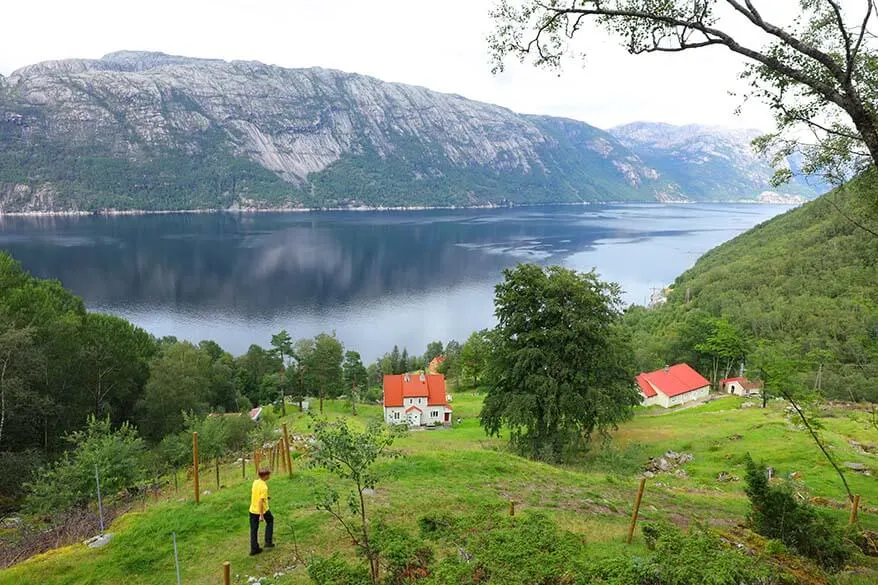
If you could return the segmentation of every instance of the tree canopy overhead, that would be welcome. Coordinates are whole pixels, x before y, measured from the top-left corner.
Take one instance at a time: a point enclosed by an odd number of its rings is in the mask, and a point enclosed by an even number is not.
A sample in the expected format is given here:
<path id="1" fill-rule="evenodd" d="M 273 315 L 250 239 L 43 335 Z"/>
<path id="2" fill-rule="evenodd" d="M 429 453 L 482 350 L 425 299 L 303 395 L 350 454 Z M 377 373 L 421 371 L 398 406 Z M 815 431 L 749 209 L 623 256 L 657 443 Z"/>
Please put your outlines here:
<path id="1" fill-rule="evenodd" d="M 775 22 L 779 0 L 499 0 L 491 14 L 496 26 L 489 40 L 496 71 L 501 71 L 508 56 L 552 68 L 560 67 L 564 56 L 575 50 L 572 41 L 587 34 L 591 24 L 617 38 L 631 54 L 673 52 L 720 47 L 742 56 L 749 62 L 741 76 L 749 83 L 751 95 L 764 101 L 773 109 L 777 130 L 756 142 L 759 150 L 775 157 L 779 181 L 789 178 L 791 171 L 780 166 L 787 155 L 796 150 L 805 155 L 804 173 L 820 173 L 835 183 L 849 179 L 878 160 L 878 76 L 878 55 L 871 27 L 878 19 L 875 0 L 798 0 L 789 4 L 797 16 L 788 22 Z"/>

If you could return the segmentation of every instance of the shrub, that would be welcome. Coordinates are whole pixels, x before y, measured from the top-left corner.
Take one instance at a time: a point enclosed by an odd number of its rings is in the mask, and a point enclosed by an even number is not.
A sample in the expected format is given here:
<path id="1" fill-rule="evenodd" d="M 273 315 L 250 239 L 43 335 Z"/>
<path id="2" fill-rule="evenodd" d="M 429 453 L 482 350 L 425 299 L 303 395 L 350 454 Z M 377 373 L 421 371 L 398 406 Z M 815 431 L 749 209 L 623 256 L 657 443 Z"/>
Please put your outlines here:
<path id="1" fill-rule="evenodd" d="M 487 583 L 507 585 L 529 585 L 533 584 L 550 585 L 572 582 L 573 576 L 580 571 L 585 550 L 583 541 L 572 533 L 561 531 L 546 515 L 535 513 L 521 515 L 514 519 L 506 517 L 492 517 L 488 523 L 471 531 L 458 557 L 448 557 L 436 566 L 429 582 L 438 584 L 457 583 Z"/>
<path id="2" fill-rule="evenodd" d="M 838 525 L 830 518 L 821 513 L 808 503 L 797 500 L 789 483 L 773 486 L 769 484 L 765 466 L 756 464 L 748 455 L 746 462 L 746 492 L 751 502 L 751 511 L 749 519 L 755 531 L 765 537 L 778 540 L 798 554 L 812 559 L 827 570 L 841 569 L 851 556 L 853 550 Z"/>
<path id="3" fill-rule="evenodd" d="M 601 583 L 617 585 L 637 585 L 646 584 L 677 585 L 764 585 L 776 582 L 767 568 L 763 568 L 757 560 L 749 557 L 726 545 L 716 536 L 704 528 L 695 527 L 686 534 L 668 522 L 644 524 L 643 533 L 649 548 L 655 551 L 649 558 L 613 558 L 599 562 L 588 568 L 580 577 L 579 583 Z"/>
<path id="4" fill-rule="evenodd" d="M 337 553 L 328 558 L 317 557 L 308 564 L 308 575 L 316 585 L 369 585 L 371 581 L 368 569 L 361 565 L 352 565 L 340 558 Z"/>
<path id="5" fill-rule="evenodd" d="M 429 567 L 433 560 L 434 552 L 429 546 L 425 546 L 404 529 L 380 523 L 373 530 L 372 541 L 381 559 L 386 572 L 382 581 L 388 585 L 402 585 L 429 575 Z"/>
<path id="6" fill-rule="evenodd" d="M 418 523 L 421 535 L 427 538 L 433 538 L 447 534 L 450 529 L 455 526 L 455 520 L 450 516 L 442 514 L 434 514 L 420 517 Z"/>
<path id="7" fill-rule="evenodd" d="M 88 420 L 86 429 L 68 434 L 65 439 L 74 449 L 66 452 L 60 460 L 41 471 L 35 480 L 27 485 L 30 494 L 25 504 L 30 513 L 44 513 L 55 512 L 79 505 L 83 505 L 96 498 L 95 467 L 100 470 L 101 490 L 104 497 L 110 498 L 121 491 L 135 486 L 146 478 L 144 462 L 145 447 L 136 430 L 125 422 L 118 429 L 113 429 L 108 419 L 98 420 L 91 416 Z"/>

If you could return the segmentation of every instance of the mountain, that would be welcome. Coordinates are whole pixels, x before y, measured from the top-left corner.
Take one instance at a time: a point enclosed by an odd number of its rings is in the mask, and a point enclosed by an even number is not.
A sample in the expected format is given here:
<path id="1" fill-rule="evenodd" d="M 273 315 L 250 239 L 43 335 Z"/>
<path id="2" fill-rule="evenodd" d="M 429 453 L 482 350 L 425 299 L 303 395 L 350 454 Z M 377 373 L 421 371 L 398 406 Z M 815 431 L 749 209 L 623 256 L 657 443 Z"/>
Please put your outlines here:
<path id="1" fill-rule="evenodd" d="M 754 198 L 763 190 L 756 180 L 737 180 L 738 166 L 727 164 L 728 189 L 723 197 L 703 188 L 679 170 L 685 161 L 656 155 L 651 162 L 611 133 L 574 120 L 517 114 L 507 109 L 425 89 L 327 69 L 287 69 L 255 62 L 208 60 L 141 52 L 117 52 L 96 60 L 75 59 L 40 63 L 19 69 L 0 81 L 0 212 L 120 209 L 164 210 L 370 206 L 426 206 L 638 200 L 645 201 Z"/>
<path id="2" fill-rule="evenodd" d="M 754 129 L 734 129 L 715 126 L 692 125 L 676 126 L 660 123 L 637 122 L 609 129 L 610 133 L 648 165 L 661 170 L 663 177 L 673 183 L 686 186 L 686 196 L 695 199 L 733 199 L 736 195 L 747 200 L 757 195 L 767 202 L 771 201 L 774 189 L 769 181 L 773 171 L 767 160 L 754 154 L 751 146 L 752 140 L 765 133 Z M 816 177 L 797 176 L 792 182 L 779 188 L 780 193 L 810 199 L 829 190 L 829 186 Z M 791 157 L 788 163 L 795 171 L 800 165 L 799 158 Z"/>
<path id="3" fill-rule="evenodd" d="M 631 309 L 625 319 L 632 328 L 640 367 L 649 368 L 684 360 L 694 364 L 705 359 L 696 348 L 703 340 L 710 319 L 723 318 L 751 341 L 751 359 L 758 341 L 794 362 L 793 376 L 801 389 L 819 387 L 828 398 L 878 401 L 878 388 L 874 383 L 878 368 L 878 238 L 864 228 L 878 231 L 878 212 L 874 205 L 874 194 L 878 189 L 878 176 L 873 170 L 850 184 L 770 220 L 713 249 L 699 259 L 694 266 L 676 279 L 666 303 L 654 309 Z"/>

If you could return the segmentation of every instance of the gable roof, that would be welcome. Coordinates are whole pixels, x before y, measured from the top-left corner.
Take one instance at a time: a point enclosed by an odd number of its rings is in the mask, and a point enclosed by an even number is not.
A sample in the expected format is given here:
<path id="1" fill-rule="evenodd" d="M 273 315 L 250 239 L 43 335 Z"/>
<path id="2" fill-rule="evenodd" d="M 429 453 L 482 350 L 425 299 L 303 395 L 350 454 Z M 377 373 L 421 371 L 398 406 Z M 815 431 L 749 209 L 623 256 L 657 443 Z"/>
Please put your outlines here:
<path id="1" fill-rule="evenodd" d="M 671 397 L 697 390 L 710 385 L 709 381 L 702 376 L 686 363 L 671 366 L 667 368 L 637 375 L 637 382 L 646 397 L 656 396 L 656 391 Z"/>
<path id="2" fill-rule="evenodd" d="M 656 392 L 649 383 L 646 378 L 646 374 L 641 372 L 636 378 L 637 383 L 640 388 L 642 393 L 648 398 L 656 396 L 657 394 Z"/>
<path id="3" fill-rule="evenodd" d="M 743 388 L 749 390 L 760 389 L 764 386 L 761 381 L 754 382 L 745 377 L 733 377 L 721 380 L 720 384 L 724 386 L 731 383 L 736 382 L 740 383 Z"/>
<path id="4" fill-rule="evenodd" d="M 413 411 L 417 411 L 420 413 L 424 412 L 418 407 L 413 405 L 407 409 L 406 408 L 405 413 L 409 413 Z"/>
<path id="5" fill-rule="evenodd" d="M 444 376 L 440 374 L 404 374 L 400 375 L 385 375 L 383 383 L 384 391 L 384 407 L 403 407 L 405 398 L 425 397 L 429 406 L 444 406 L 448 408 L 445 381 Z"/>

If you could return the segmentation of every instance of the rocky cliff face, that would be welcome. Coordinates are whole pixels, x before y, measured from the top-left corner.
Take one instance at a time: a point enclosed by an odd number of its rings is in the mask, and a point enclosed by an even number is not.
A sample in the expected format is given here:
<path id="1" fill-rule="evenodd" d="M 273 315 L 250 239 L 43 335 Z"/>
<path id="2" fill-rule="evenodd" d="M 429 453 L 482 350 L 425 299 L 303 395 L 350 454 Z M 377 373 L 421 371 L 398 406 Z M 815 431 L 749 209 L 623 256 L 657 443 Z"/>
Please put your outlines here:
<path id="1" fill-rule="evenodd" d="M 752 141 L 763 133 L 754 129 L 732 129 L 713 126 L 692 125 L 680 126 L 658 123 L 637 122 L 613 128 L 609 132 L 649 164 L 661 169 L 668 179 L 687 188 L 687 195 L 694 199 L 711 199 L 728 200 L 737 198 L 752 199 L 754 194 L 761 202 L 763 193 L 769 193 L 776 188 L 769 184 L 773 171 L 766 159 L 755 155 L 751 146 Z M 828 190 L 828 186 L 818 179 L 799 177 L 790 184 L 782 187 L 784 194 L 792 196 L 798 201 L 813 197 Z M 796 159 L 790 159 L 789 164 L 796 168 Z"/>
<path id="2" fill-rule="evenodd" d="M 25 67 L 0 80 L 0 211 L 47 210 L 144 209 L 449 205 L 625 200 L 659 200 L 693 198 L 672 173 L 653 165 L 615 136 L 581 122 L 515 114 L 507 109 L 421 88 L 325 69 L 288 69 L 251 62 L 192 59 L 156 53 L 120 52 L 98 59 L 47 62 Z M 754 197 L 757 190 L 729 194 Z"/>

